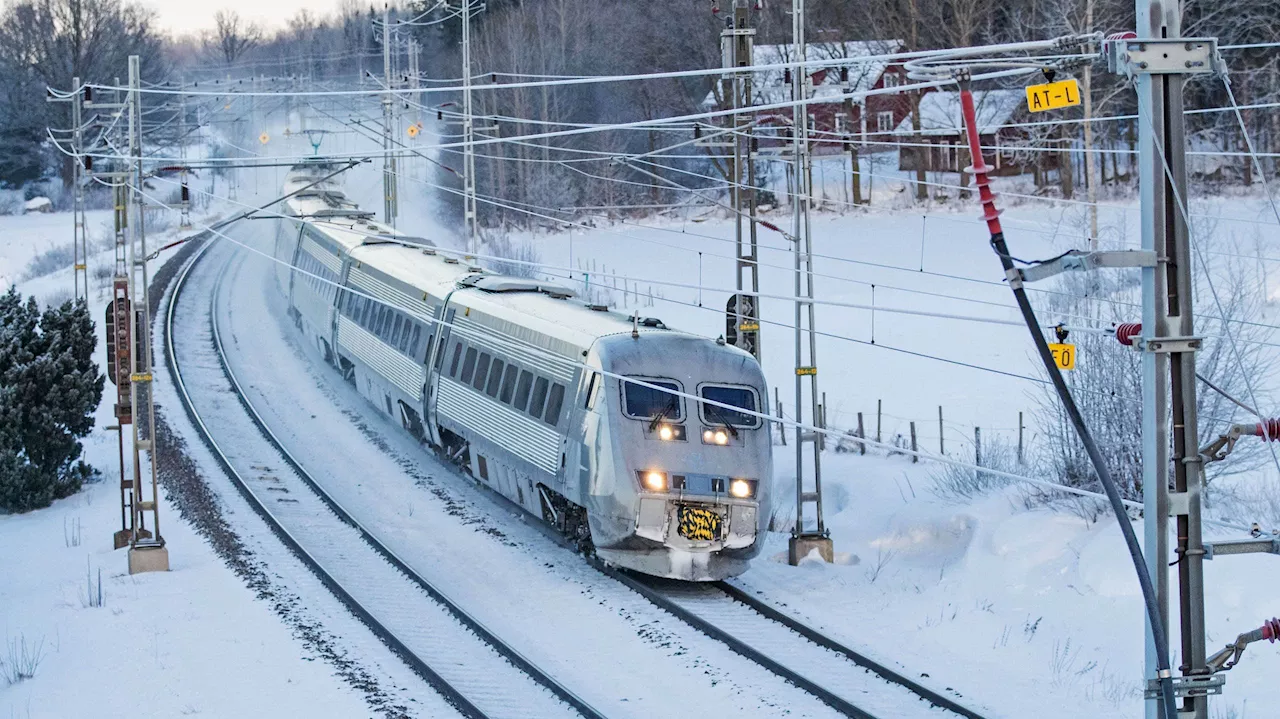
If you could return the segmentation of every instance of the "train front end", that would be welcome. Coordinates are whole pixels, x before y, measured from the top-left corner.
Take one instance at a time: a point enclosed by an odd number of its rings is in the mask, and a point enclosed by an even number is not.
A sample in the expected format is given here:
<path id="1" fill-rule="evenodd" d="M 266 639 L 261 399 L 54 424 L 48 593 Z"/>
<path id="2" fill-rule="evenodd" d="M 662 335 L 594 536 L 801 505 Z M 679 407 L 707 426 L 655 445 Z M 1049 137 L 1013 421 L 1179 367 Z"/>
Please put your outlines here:
<path id="1" fill-rule="evenodd" d="M 599 391 L 590 394 L 581 476 L 594 483 L 586 491 L 592 536 L 598 555 L 612 564 L 657 576 L 696 581 L 712 581 L 742 573 L 762 548 L 770 512 L 769 500 L 772 468 L 770 423 L 749 413 L 761 413 L 767 399 L 767 387 L 758 362 L 748 352 L 704 338 L 676 332 L 645 333 L 604 338 L 593 349 L 587 363 L 603 368 Z"/>

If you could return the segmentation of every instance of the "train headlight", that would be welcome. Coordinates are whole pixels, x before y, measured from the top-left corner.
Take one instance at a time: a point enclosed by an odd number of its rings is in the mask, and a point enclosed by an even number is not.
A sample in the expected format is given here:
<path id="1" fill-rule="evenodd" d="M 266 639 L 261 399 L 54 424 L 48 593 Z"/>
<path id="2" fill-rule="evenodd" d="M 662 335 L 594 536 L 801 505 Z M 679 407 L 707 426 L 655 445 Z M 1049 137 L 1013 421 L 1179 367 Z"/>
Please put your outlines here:
<path id="1" fill-rule="evenodd" d="M 668 486 L 667 476 L 665 473 L 657 471 L 646 471 L 641 473 L 641 477 L 643 485 L 646 489 L 656 492 L 662 492 L 667 490 Z"/>
<path id="2" fill-rule="evenodd" d="M 729 433 L 722 429 L 704 429 L 702 436 L 703 444 L 713 444 L 723 446 L 729 444 Z"/>
<path id="3" fill-rule="evenodd" d="M 663 441 L 686 441 L 686 434 L 684 426 L 676 424 L 662 424 L 652 431 L 657 438 Z"/>
<path id="4" fill-rule="evenodd" d="M 735 498 L 744 499 L 751 497 L 753 493 L 753 488 L 752 483 L 747 480 L 741 479 L 732 479 L 729 485 L 729 494 Z"/>

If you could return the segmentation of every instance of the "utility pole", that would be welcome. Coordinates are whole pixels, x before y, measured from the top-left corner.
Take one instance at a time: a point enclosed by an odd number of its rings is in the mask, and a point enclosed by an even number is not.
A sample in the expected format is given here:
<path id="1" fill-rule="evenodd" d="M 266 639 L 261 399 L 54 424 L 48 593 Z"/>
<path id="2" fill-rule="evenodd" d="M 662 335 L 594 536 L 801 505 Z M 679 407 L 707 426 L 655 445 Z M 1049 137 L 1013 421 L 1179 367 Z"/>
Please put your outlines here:
<path id="1" fill-rule="evenodd" d="M 385 90 L 382 103 L 383 109 L 384 171 L 383 175 L 384 195 L 384 222 L 394 227 L 397 212 L 396 191 L 396 162 L 393 152 L 393 91 L 393 80 L 391 64 L 391 33 L 389 4 L 384 4 L 383 23 L 383 62 Z"/>
<path id="2" fill-rule="evenodd" d="M 73 196 L 73 272 L 75 297 L 88 303 L 89 288 L 87 274 L 87 224 L 85 212 L 84 184 L 83 131 L 82 127 L 83 117 L 82 111 L 85 89 L 81 86 L 80 79 L 76 76 L 73 80 L 74 93 L 72 100 L 73 153 L 75 162 Z"/>
<path id="3" fill-rule="evenodd" d="M 158 461 L 155 449 L 155 434 L 151 334 L 147 261 L 148 253 L 145 232 L 145 199 L 141 192 L 145 176 L 142 157 L 142 123 L 139 56 L 133 55 L 128 58 L 129 82 L 128 116 L 129 150 L 132 165 L 131 172 L 134 215 L 130 245 L 130 297 L 135 316 L 135 351 L 130 353 L 132 366 L 130 376 L 131 405 L 134 410 L 133 433 L 133 477 L 130 503 L 133 516 L 128 565 L 131 574 L 149 571 L 166 571 L 170 568 L 168 551 L 159 529 L 158 516 Z M 151 486 L 148 492 L 142 477 L 143 450 L 146 454 Z M 145 530 L 148 513 L 151 517 L 151 532 Z"/>
<path id="4" fill-rule="evenodd" d="M 191 228 L 190 213 L 190 204 L 189 179 L 186 165 L 187 153 L 186 108 L 185 94 L 179 94 L 178 109 L 179 119 L 180 193 L 180 228 Z M 180 78 L 179 87 L 185 90 L 185 80 Z"/>
<path id="5" fill-rule="evenodd" d="M 730 143 L 715 141 L 706 144 L 714 146 L 731 144 L 733 151 L 730 170 L 731 198 L 735 219 L 736 270 L 735 279 L 737 292 L 729 301 L 726 311 L 727 342 L 748 351 L 760 359 L 758 292 L 757 194 L 754 188 L 756 143 L 751 134 L 752 120 L 750 114 L 735 112 L 753 105 L 751 72 L 743 69 L 753 65 L 754 28 L 751 14 L 756 0 L 734 0 L 733 11 L 726 19 L 726 27 L 721 33 L 722 62 L 726 72 L 722 79 L 722 94 L 726 108 L 734 111 L 729 122 L 733 130 Z"/>
<path id="6" fill-rule="evenodd" d="M 812 168 L 808 135 L 808 109 L 805 103 L 809 96 L 810 73 L 804 63 L 807 58 L 805 35 L 805 0 L 792 0 L 794 66 L 792 72 L 793 119 L 794 123 L 792 185 L 795 296 L 795 401 L 797 422 L 804 422 L 804 380 L 808 380 L 810 399 L 809 408 L 812 426 L 823 427 L 819 406 L 820 396 L 817 375 L 816 345 L 811 232 L 809 213 Z M 796 426 L 796 522 L 789 544 L 789 563 L 795 565 L 815 548 L 826 562 L 833 562 L 833 544 L 823 520 L 822 507 L 820 434 L 807 432 Z M 812 489 L 806 489 L 805 476 L 806 444 L 812 453 Z M 805 505 L 812 505 L 813 524 L 806 526 Z"/>
<path id="7" fill-rule="evenodd" d="M 479 252 L 478 239 L 474 142 L 474 127 L 472 97 L 471 40 L 471 28 L 472 0 L 462 0 L 462 64 L 463 98 L 464 184 L 464 218 L 467 230 L 467 251 L 472 254 Z"/>
<path id="8" fill-rule="evenodd" d="M 1201 495 L 1204 486 L 1203 459 L 1199 448 L 1196 399 L 1195 354 L 1202 342 L 1194 336 L 1192 266 L 1189 231 L 1184 213 L 1187 194 L 1183 92 L 1186 75 L 1212 72 L 1221 67 L 1215 41 L 1182 39 L 1179 0 L 1137 0 L 1137 36 L 1109 42 L 1108 57 L 1111 68 L 1135 78 L 1138 96 L 1140 200 L 1142 220 L 1142 250 L 1153 253 L 1157 262 L 1142 269 L 1143 336 L 1133 342 L 1142 352 L 1143 384 L 1143 432 L 1144 552 L 1164 624 L 1169 627 L 1169 517 L 1175 517 L 1180 631 L 1180 677 L 1174 677 L 1174 692 L 1179 701 L 1178 715 L 1190 719 L 1208 719 L 1207 690 L 1221 687 L 1222 676 L 1215 676 L 1206 663 Z M 1147 718 L 1164 717 L 1157 687 L 1156 650 L 1149 624 L 1146 633 Z"/>

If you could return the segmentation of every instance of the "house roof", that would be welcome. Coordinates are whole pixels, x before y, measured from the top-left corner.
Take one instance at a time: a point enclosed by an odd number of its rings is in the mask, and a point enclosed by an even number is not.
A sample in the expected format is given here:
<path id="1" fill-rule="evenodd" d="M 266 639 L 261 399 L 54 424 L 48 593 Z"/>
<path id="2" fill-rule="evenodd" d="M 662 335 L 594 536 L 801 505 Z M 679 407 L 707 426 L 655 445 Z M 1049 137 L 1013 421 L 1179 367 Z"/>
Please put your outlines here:
<path id="1" fill-rule="evenodd" d="M 955 91 L 935 91 L 922 95 L 919 102 L 921 126 L 920 136 L 943 136 L 959 134 L 963 128 L 961 113 L 960 94 Z M 973 92 L 976 113 L 980 134 L 993 133 L 1008 123 L 1024 101 L 1024 93 L 1017 90 L 987 90 Z M 912 127 L 911 118 L 908 114 L 892 134 L 899 136 L 916 134 Z"/>
<path id="2" fill-rule="evenodd" d="M 818 68 L 811 73 L 814 82 L 813 98 L 842 101 L 847 87 L 840 82 L 840 67 L 849 67 L 848 91 L 861 92 L 872 88 L 889 64 L 886 60 L 860 60 L 859 58 L 882 55 L 895 52 L 903 46 L 902 40 L 872 40 L 868 41 L 816 42 L 806 44 L 806 61 L 822 61 L 849 58 L 849 64 Z M 756 104 L 772 104 L 785 103 L 791 99 L 792 87 L 786 83 L 784 69 L 777 68 L 753 73 L 753 93 Z M 775 65 L 792 61 L 793 44 L 754 45 L 752 59 L 754 65 Z M 714 107 L 716 103 L 715 92 L 708 92 L 702 103 L 704 107 Z"/>

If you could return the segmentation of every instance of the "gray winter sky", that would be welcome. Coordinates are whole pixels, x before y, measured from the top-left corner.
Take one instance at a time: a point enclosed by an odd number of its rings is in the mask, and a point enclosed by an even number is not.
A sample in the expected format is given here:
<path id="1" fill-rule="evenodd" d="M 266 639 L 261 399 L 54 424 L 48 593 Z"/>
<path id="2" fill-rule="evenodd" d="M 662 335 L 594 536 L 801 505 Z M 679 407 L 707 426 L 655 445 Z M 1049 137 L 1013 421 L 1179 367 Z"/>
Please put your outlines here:
<path id="1" fill-rule="evenodd" d="M 331 13 L 337 6 L 336 0 L 213 0 L 209 2 L 189 2 L 181 0 L 144 0 L 145 4 L 157 11 L 160 27 L 175 35 L 196 34 L 213 27 L 213 16 L 216 11 L 224 8 L 236 11 L 245 19 L 259 23 L 269 28 L 281 27 L 288 18 L 304 7 L 321 16 Z"/>

